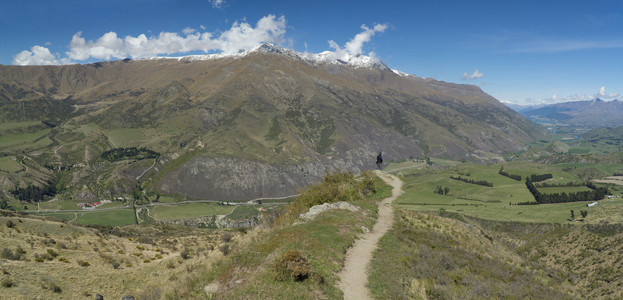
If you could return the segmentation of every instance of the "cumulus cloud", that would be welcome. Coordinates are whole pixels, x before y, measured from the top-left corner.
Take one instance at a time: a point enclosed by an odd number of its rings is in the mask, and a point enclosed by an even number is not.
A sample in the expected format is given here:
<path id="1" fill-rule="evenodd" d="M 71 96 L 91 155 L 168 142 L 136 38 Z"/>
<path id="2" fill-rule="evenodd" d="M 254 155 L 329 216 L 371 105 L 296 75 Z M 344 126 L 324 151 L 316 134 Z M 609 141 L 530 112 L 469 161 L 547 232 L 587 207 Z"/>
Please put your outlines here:
<path id="1" fill-rule="evenodd" d="M 48 48 L 40 46 L 33 46 L 30 51 L 24 50 L 14 57 L 13 63 L 17 65 L 54 65 L 94 59 L 108 60 L 112 59 L 156 57 L 156 56 L 199 51 L 206 53 L 213 52 L 220 52 L 228 54 L 249 50 L 263 43 L 269 43 L 280 44 L 284 42 L 284 36 L 286 32 L 286 20 L 284 16 L 279 17 L 268 15 L 260 19 L 254 26 L 246 22 L 234 22 L 229 29 L 219 34 L 205 32 L 205 27 L 201 25 L 201 31 L 191 28 L 184 28 L 181 34 L 172 32 L 162 32 L 156 36 L 150 36 L 144 35 L 119 37 L 116 32 L 109 32 L 94 40 L 85 39 L 80 31 L 73 35 L 65 58 L 60 58 L 56 55 L 52 54 Z"/>
<path id="2" fill-rule="evenodd" d="M 225 1 L 223 0 L 210 0 L 211 4 L 212 2 L 213 7 L 218 8 L 222 7 L 222 5 L 223 5 Z"/>
<path id="3" fill-rule="evenodd" d="M 66 59 L 59 59 L 56 55 L 52 54 L 48 48 L 36 45 L 31 47 L 31 51 L 25 50 L 16 55 L 13 60 L 13 64 L 18 65 L 57 65 L 66 63 L 70 62 Z"/>
<path id="4" fill-rule="evenodd" d="M 484 77 L 484 74 L 480 72 L 476 69 L 475 70 L 472 74 L 469 74 L 466 72 L 465 71 L 461 77 L 463 80 L 467 80 L 478 79 Z"/>
<path id="5" fill-rule="evenodd" d="M 162 32 L 157 36 L 148 37 L 144 34 L 134 37 L 129 35 L 122 39 L 114 32 L 107 33 L 95 41 L 86 41 L 79 32 L 74 35 L 70 44 L 70 50 L 66 55 L 73 60 L 86 60 L 90 58 L 101 59 L 108 59 L 115 58 L 119 59 L 128 57 L 137 58 L 151 57 L 176 53 L 187 53 L 193 51 L 201 51 L 205 52 L 216 51 L 227 53 L 234 53 L 251 49 L 259 44 L 269 42 L 278 44 L 283 42 L 283 36 L 286 31 L 286 19 L 282 16 L 278 18 L 273 15 L 269 15 L 260 19 L 255 27 L 245 22 L 235 22 L 230 29 L 213 38 L 212 32 L 200 32 L 191 28 L 186 28 L 182 30 L 183 35 L 170 32 Z"/>
<path id="6" fill-rule="evenodd" d="M 199 29 L 187 27 L 178 32 L 161 32 L 157 35 L 145 34 L 123 37 L 112 31 L 106 33 L 94 40 L 86 39 L 81 31 L 76 32 L 72 37 L 65 57 L 61 57 L 57 54 L 52 54 L 48 48 L 35 45 L 30 51 L 26 50 L 15 56 L 14 64 L 24 65 L 35 64 L 63 64 L 81 62 L 92 60 L 103 60 L 131 58 L 144 58 L 193 52 L 233 54 L 250 50 L 264 43 L 272 43 L 278 45 L 288 44 L 285 47 L 292 47 L 293 41 L 285 38 L 286 30 L 286 20 L 284 16 L 267 15 L 258 20 L 255 25 L 250 24 L 245 20 L 234 22 L 229 29 L 224 31 L 207 32 L 205 26 L 201 25 Z M 331 40 L 329 44 L 333 51 L 328 51 L 318 54 L 304 54 L 325 60 L 364 61 L 373 63 L 378 61 L 373 52 L 368 52 L 365 57 L 363 48 L 375 34 L 384 32 L 388 28 L 388 24 L 377 24 L 370 28 L 365 25 L 360 25 L 362 30 L 342 46 Z M 221 5 L 224 1 L 216 1 Z"/>
<path id="7" fill-rule="evenodd" d="M 555 94 L 548 98 L 543 99 L 544 102 L 550 103 L 565 102 L 574 101 L 593 100 L 598 98 L 602 100 L 608 101 L 617 99 L 621 95 L 618 93 L 606 93 L 606 86 L 601 86 L 596 94 L 577 94 L 565 96 L 560 97 Z"/>
<path id="8" fill-rule="evenodd" d="M 364 44 L 370 41 L 374 34 L 384 32 L 388 28 L 388 24 L 378 24 L 371 28 L 367 27 L 365 24 L 360 27 L 363 31 L 357 34 L 349 41 L 345 44 L 343 48 L 333 40 L 328 41 L 330 47 L 334 51 L 326 51 L 321 54 L 326 58 L 333 59 L 338 59 L 346 61 L 350 61 L 354 57 L 362 55 Z M 368 54 L 371 58 L 375 58 L 374 52 L 369 52 Z"/>

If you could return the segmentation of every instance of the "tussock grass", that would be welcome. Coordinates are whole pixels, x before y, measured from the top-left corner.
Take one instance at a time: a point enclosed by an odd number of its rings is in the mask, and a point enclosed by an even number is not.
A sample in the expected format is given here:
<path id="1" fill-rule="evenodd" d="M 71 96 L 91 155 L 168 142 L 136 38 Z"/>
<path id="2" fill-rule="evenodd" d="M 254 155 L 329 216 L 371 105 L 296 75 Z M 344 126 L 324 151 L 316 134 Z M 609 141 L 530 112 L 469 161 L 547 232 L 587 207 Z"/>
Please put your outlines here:
<path id="1" fill-rule="evenodd" d="M 380 240 L 378 250 L 371 265 L 370 286 L 373 296 L 380 299 L 480 299 L 505 298 L 574 299 L 575 295 L 566 293 L 572 291 L 564 287 L 565 281 L 558 272 L 527 265 L 521 257 L 497 242 L 475 223 L 467 223 L 456 220 L 410 210 L 400 210 L 396 217 L 394 228 Z"/>
<path id="2" fill-rule="evenodd" d="M 342 297 L 342 293 L 337 287 L 338 273 L 342 266 L 346 251 L 353 243 L 358 233 L 362 232 L 361 226 L 371 228 L 376 219 L 377 211 L 372 209 L 378 201 L 391 194 L 391 187 L 387 186 L 378 178 L 365 174 L 360 178 L 344 173 L 332 174 L 317 186 L 311 187 L 291 204 L 285 208 L 285 212 L 271 226 L 251 231 L 241 239 L 229 244 L 232 248 L 227 256 L 213 264 L 202 264 L 199 270 L 176 280 L 174 291 L 165 297 L 172 299 L 187 298 L 205 298 L 206 294 L 203 289 L 207 286 L 218 286 L 217 291 L 211 294 L 217 298 L 224 299 L 243 299 L 247 298 L 266 299 L 310 299 L 325 298 L 334 299 Z M 296 223 L 296 216 L 316 203 L 336 201 L 326 195 L 336 195 L 365 209 L 357 212 L 342 210 L 328 211 L 317 216 L 314 220 L 304 223 Z M 334 189 L 329 192 L 320 190 L 319 186 Z M 366 187 L 373 188 L 366 195 L 363 191 Z"/>

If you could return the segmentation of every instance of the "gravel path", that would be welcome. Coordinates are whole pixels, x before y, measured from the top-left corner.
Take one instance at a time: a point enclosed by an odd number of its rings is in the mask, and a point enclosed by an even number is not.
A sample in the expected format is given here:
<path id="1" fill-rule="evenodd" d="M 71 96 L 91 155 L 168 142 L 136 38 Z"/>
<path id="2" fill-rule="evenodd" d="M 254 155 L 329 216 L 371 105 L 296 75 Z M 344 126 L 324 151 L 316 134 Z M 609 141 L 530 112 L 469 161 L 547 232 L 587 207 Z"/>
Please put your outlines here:
<path id="1" fill-rule="evenodd" d="M 379 171 L 375 171 L 375 174 L 384 180 L 385 182 L 393 187 L 392 196 L 385 199 L 379 204 L 379 211 L 378 218 L 371 232 L 363 234 L 347 252 L 346 256 L 345 265 L 339 275 L 340 279 L 339 288 L 344 292 L 344 299 L 352 299 L 356 300 L 371 299 L 370 293 L 367 287 L 368 279 L 367 269 L 372 258 L 373 251 L 377 248 L 377 244 L 380 238 L 392 227 L 394 219 L 391 204 L 402 192 L 402 182 L 398 177 Z"/>

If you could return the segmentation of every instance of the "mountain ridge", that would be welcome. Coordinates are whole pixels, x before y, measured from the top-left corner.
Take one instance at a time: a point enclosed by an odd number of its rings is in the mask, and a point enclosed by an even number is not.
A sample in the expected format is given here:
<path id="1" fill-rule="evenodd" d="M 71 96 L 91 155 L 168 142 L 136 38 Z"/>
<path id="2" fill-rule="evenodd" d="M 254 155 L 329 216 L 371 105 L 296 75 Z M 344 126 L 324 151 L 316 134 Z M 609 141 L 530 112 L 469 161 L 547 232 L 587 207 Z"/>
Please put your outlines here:
<path id="1" fill-rule="evenodd" d="M 374 168 L 374 157 L 381 150 L 390 161 L 435 155 L 457 159 L 496 159 L 503 153 L 523 149 L 523 143 L 541 136 L 538 128 L 475 86 L 460 85 L 398 74 L 385 66 L 357 67 L 341 63 L 314 63 L 279 52 L 280 48 L 265 47 L 241 56 L 202 60 L 159 59 L 155 60 L 126 60 L 82 65 L 26 67 L 0 66 L 0 123 L 45 121 L 55 125 L 48 132 L 38 131 L 45 146 L 8 145 L 0 148 L 7 155 L 27 155 L 34 162 L 32 168 L 49 175 L 7 176 L 3 190 L 15 185 L 42 184 L 54 174 L 42 166 L 71 167 L 71 179 L 68 184 L 79 197 L 94 197 L 130 192 L 140 174 L 145 173 L 140 179 L 147 189 L 191 198 L 232 200 L 291 195 L 301 186 L 319 179 L 328 170 L 349 170 L 354 172 Z M 97 156 L 105 150 L 129 146 L 149 148 L 163 154 L 154 161 L 105 162 Z M 221 185 L 204 182 L 229 182 Z"/>

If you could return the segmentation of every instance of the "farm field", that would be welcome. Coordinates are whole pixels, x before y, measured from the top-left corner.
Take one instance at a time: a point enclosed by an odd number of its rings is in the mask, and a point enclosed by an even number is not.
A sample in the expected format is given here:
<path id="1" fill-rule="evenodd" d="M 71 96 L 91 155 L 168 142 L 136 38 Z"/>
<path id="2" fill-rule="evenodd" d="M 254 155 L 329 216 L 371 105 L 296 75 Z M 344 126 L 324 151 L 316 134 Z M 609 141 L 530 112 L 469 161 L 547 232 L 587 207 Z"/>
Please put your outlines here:
<path id="1" fill-rule="evenodd" d="M 526 175 L 552 173 L 554 178 L 545 181 L 553 184 L 579 181 L 577 175 L 563 171 L 561 167 L 556 165 L 544 165 L 528 163 L 513 163 L 486 165 L 461 164 L 443 169 L 423 169 L 418 165 L 413 164 L 411 168 L 406 168 L 403 162 L 403 167 L 392 166 L 387 168 L 389 172 L 399 175 L 405 183 L 403 187 L 404 194 L 394 202 L 401 207 L 422 211 L 442 211 L 461 213 L 484 219 L 500 221 L 514 221 L 544 223 L 565 223 L 579 221 L 570 219 L 570 211 L 574 210 L 577 217 L 582 209 L 588 212 L 587 222 L 594 222 L 607 219 L 612 220 L 613 216 L 612 210 L 623 209 L 623 200 L 619 198 L 600 201 L 598 206 L 587 207 L 588 202 L 575 202 L 555 204 L 531 205 L 515 205 L 521 202 L 533 202 L 534 198 L 527 189 L 524 182 Z M 590 190 L 585 187 L 548 187 L 538 189 L 545 193 L 572 192 Z M 493 183 L 493 187 L 483 186 L 450 179 L 451 176 Z M 522 176 L 522 181 L 517 181 L 503 176 L 497 173 L 502 166 L 510 174 Z M 447 188 L 449 192 L 445 195 L 435 193 L 436 187 Z M 614 191 L 620 194 L 620 189 Z"/>
<path id="2" fill-rule="evenodd" d="M 226 206 L 209 203 L 191 203 L 189 204 L 158 206 L 151 207 L 149 208 L 151 216 L 157 220 L 170 220 L 182 218 L 191 218 L 203 216 L 220 215 L 226 215 L 231 213 L 235 208 L 235 206 Z"/>
<path id="3" fill-rule="evenodd" d="M 44 129 L 34 132 L 30 133 L 26 133 L 14 134 L 4 136 L 0 136 L 0 149 L 7 149 L 15 151 L 24 148 L 22 147 L 33 148 L 42 147 L 51 143 L 52 141 L 45 136 L 50 132 L 50 129 Z"/>
<path id="4" fill-rule="evenodd" d="M 14 156 L 6 156 L 4 157 L 0 157 L 0 171 L 3 171 L 11 173 L 19 172 L 20 171 L 25 170 L 25 168 L 16 160 Z"/>

